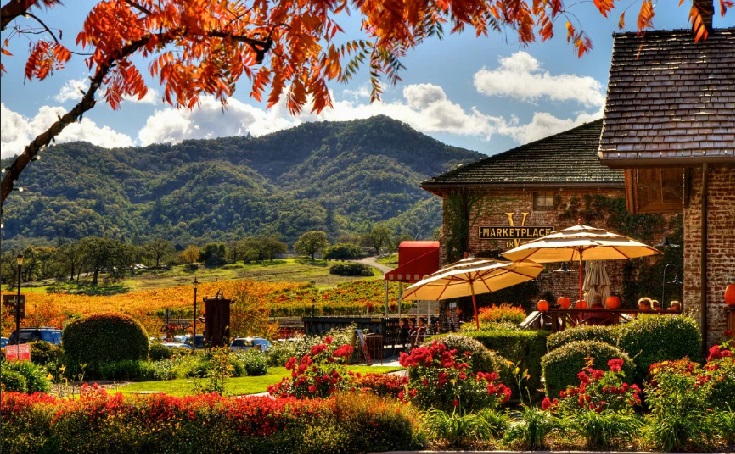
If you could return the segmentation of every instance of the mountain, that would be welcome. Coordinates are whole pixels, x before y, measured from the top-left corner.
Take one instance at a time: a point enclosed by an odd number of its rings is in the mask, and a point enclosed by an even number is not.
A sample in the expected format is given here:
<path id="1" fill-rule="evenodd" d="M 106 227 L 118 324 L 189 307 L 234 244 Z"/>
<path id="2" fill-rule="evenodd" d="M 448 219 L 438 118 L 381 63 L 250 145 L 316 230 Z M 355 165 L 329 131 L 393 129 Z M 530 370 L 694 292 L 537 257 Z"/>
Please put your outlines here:
<path id="1" fill-rule="evenodd" d="M 428 238 L 441 223 L 440 200 L 419 188 L 420 181 L 485 156 L 479 153 L 446 145 L 383 115 L 365 120 L 309 123 L 262 137 L 231 137 L 138 147 L 107 149 L 84 143 L 66 143 L 47 148 L 41 158 L 26 169 L 18 184 L 26 189 L 24 193 L 13 193 L 5 202 L 3 239 L 36 244 L 55 244 L 88 236 L 106 236 L 136 242 L 160 237 L 183 244 L 231 240 L 253 235 L 274 234 L 290 244 L 307 230 L 326 230 L 333 239 L 343 234 L 365 233 L 373 223 L 386 221 L 415 238 Z"/>

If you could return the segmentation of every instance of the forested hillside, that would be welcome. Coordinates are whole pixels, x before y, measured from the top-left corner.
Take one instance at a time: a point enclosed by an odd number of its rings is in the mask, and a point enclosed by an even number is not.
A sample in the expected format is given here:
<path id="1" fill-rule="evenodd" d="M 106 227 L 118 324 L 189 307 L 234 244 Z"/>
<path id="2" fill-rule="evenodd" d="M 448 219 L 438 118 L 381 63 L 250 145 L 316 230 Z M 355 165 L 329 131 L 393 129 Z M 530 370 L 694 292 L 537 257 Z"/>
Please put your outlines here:
<path id="1" fill-rule="evenodd" d="M 396 230 L 416 238 L 428 238 L 439 225 L 441 217 L 439 199 L 420 189 L 420 181 L 463 163 L 474 161 L 484 156 L 479 153 L 445 145 L 385 116 L 377 116 L 367 120 L 310 123 L 262 137 L 231 137 L 208 140 L 191 140 L 176 145 L 158 144 L 145 147 L 104 149 L 85 143 L 68 143 L 51 147 L 24 172 L 18 184 L 26 190 L 11 195 L 5 202 L 3 241 L 30 244 L 58 244 L 91 236 L 106 236 L 136 243 L 159 237 L 182 244 L 232 240 L 253 235 L 276 235 L 289 244 L 307 230 L 325 230 L 333 240 L 342 235 L 365 233 L 374 223 L 386 221 Z"/>

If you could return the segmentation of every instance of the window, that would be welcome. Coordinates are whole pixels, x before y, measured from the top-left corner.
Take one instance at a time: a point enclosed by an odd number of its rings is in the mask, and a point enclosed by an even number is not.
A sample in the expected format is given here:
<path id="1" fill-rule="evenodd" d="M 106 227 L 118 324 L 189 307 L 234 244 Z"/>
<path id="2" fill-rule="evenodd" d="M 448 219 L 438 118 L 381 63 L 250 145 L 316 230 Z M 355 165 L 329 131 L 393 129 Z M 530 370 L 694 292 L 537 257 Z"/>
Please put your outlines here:
<path id="1" fill-rule="evenodd" d="M 684 189 L 684 170 L 679 168 L 639 169 L 626 170 L 625 175 L 627 209 L 634 214 L 669 213 L 675 213 L 683 211 Z"/>
<path id="2" fill-rule="evenodd" d="M 550 191 L 548 192 L 536 192 L 533 194 L 534 200 L 534 210 L 552 210 L 554 207 L 554 193 Z"/>

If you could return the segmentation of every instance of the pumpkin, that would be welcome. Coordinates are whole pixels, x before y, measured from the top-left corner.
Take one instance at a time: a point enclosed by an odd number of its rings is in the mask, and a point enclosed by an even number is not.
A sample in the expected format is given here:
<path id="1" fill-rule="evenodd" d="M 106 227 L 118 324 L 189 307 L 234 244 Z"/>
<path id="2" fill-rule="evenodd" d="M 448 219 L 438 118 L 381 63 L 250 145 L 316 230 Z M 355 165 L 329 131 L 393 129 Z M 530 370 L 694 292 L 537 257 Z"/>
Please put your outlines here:
<path id="1" fill-rule="evenodd" d="M 537 302 L 537 309 L 542 312 L 545 312 L 549 310 L 549 305 L 548 301 L 542 299 Z"/>
<path id="2" fill-rule="evenodd" d="M 611 296 L 607 298 L 606 297 L 605 306 L 606 308 L 611 309 L 616 309 L 620 308 L 621 304 L 621 299 L 617 296 Z"/>
<path id="3" fill-rule="evenodd" d="M 585 300 L 577 300 L 575 303 L 575 309 L 586 309 L 587 307 L 587 301 Z"/>
<path id="4" fill-rule="evenodd" d="M 724 295 L 724 298 L 727 305 L 731 308 L 735 308 L 735 284 L 729 284 L 726 288 Z"/>
<path id="5" fill-rule="evenodd" d="M 570 298 L 566 297 L 559 297 L 557 301 L 561 309 L 569 309 L 571 306 L 571 302 Z"/>

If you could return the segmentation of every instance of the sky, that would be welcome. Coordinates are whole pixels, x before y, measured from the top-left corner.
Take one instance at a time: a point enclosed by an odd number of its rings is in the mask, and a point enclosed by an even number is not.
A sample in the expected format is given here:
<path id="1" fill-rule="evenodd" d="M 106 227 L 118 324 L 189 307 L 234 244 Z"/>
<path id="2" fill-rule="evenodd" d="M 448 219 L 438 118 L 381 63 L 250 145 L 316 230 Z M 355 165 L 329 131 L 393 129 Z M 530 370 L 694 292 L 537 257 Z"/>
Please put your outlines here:
<path id="1" fill-rule="evenodd" d="M 555 22 L 555 37 L 547 42 L 521 45 L 512 31 L 476 38 L 473 33 L 446 36 L 441 40 L 432 38 L 410 52 L 401 62 L 406 66 L 397 85 L 387 85 L 380 102 L 370 102 L 368 72 L 362 71 L 348 84 L 336 83 L 330 84 L 334 105 L 317 115 L 306 110 L 301 115 L 291 116 L 283 103 L 270 108 L 250 98 L 248 81 L 240 82 L 225 111 L 214 98 L 202 97 L 194 110 L 172 108 L 160 100 L 163 90 L 150 79 L 148 96 L 141 100 L 125 100 L 119 110 L 113 110 L 101 100 L 81 121 L 66 128 L 55 142 L 86 141 L 106 148 L 150 145 L 154 143 L 178 143 L 184 140 L 243 135 L 260 136 L 296 126 L 305 122 L 362 119 L 382 113 L 444 143 L 492 155 L 602 117 L 613 39 L 620 14 L 626 7 L 626 32 L 634 29 L 640 0 L 624 3 L 603 18 L 590 1 L 572 2 L 567 2 L 574 27 L 585 30 L 595 45 L 590 53 L 580 58 L 566 41 L 565 18 Z M 45 81 L 28 81 L 23 79 L 23 69 L 28 51 L 28 40 L 15 36 L 10 42 L 12 56 L 1 56 L 7 72 L 1 77 L 1 138 L 3 159 L 20 153 L 26 145 L 78 102 L 89 73 L 81 56 L 73 56 L 72 61 Z M 64 5 L 39 15 L 48 26 L 63 29 L 63 43 L 72 49 L 83 18 L 96 2 L 89 0 L 67 0 Z M 676 0 L 660 0 L 656 5 L 655 28 L 661 30 L 690 28 L 687 20 L 689 1 L 678 8 Z M 735 27 L 735 12 L 721 17 L 716 5 L 714 27 Z M 358 17 L 354 15 L 345 25 L 350 32 L 345 39 L 359 34 Z M 146 72 L 147 62 L 139 61 L 142 74 Z M 10 26 L 2 35 L 3 41 L 10 36 Z"/>

